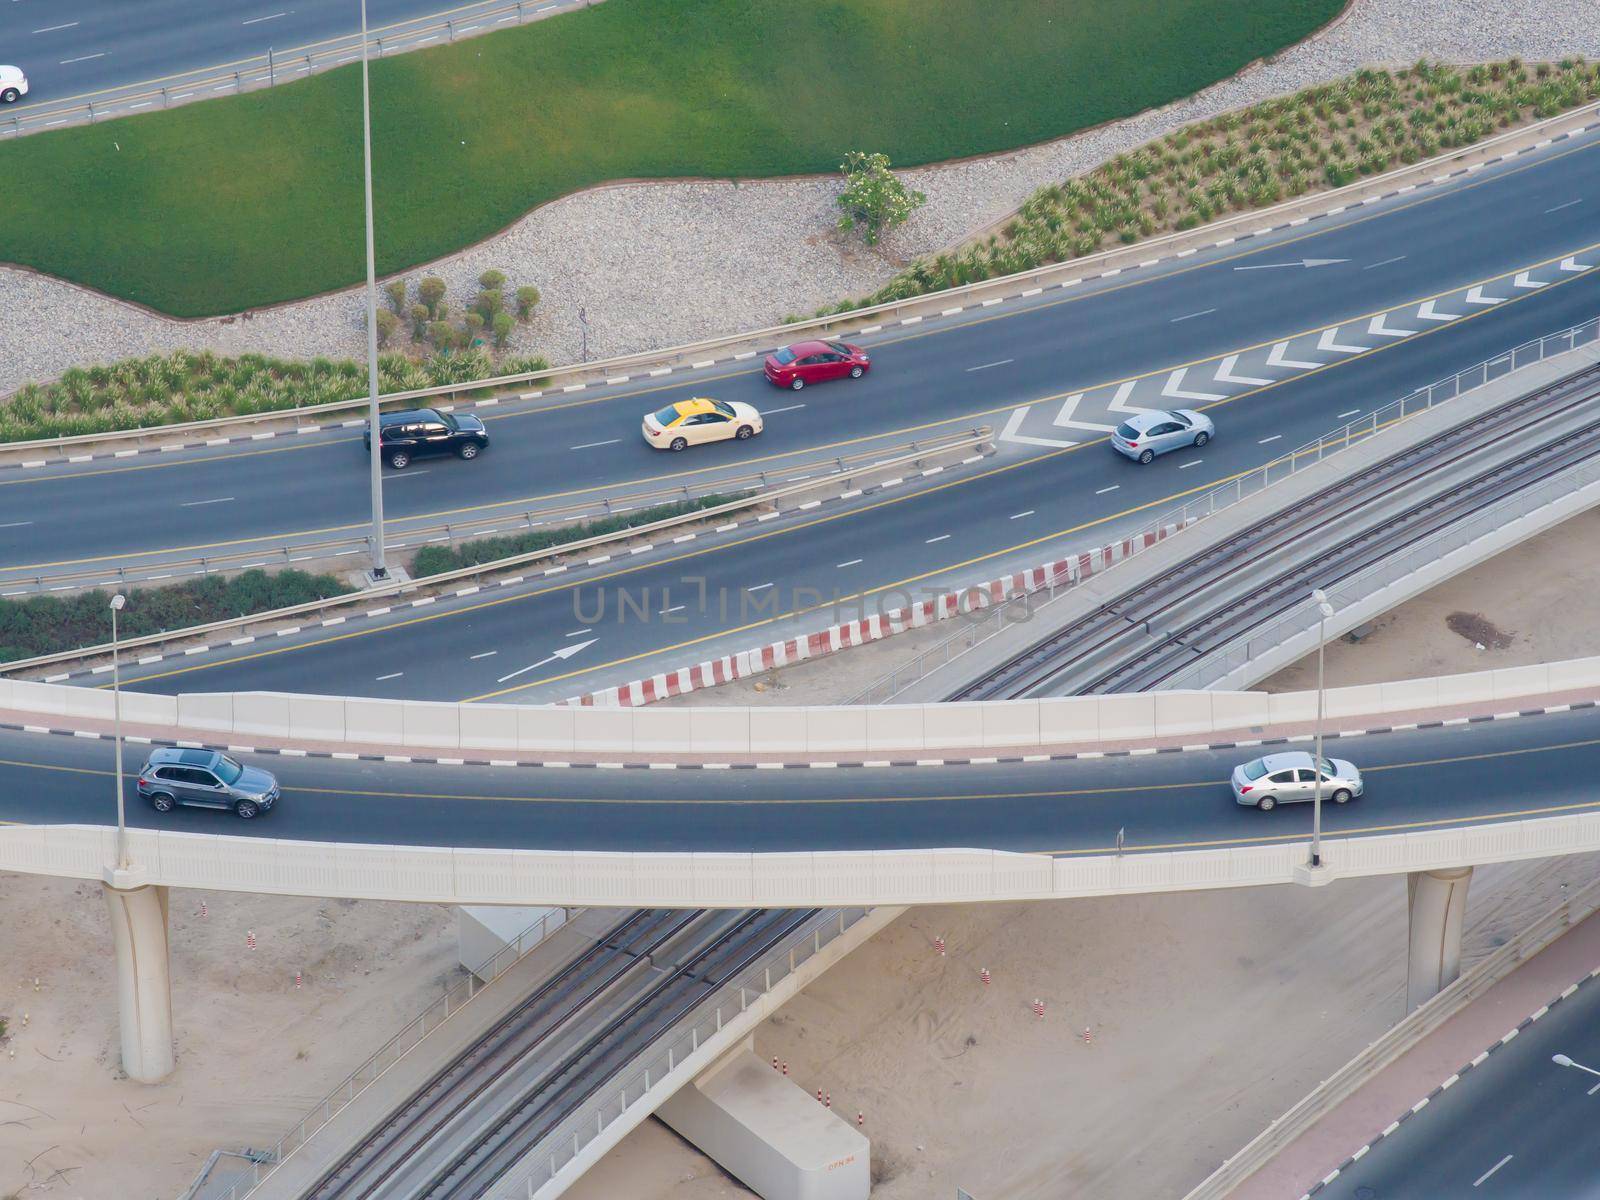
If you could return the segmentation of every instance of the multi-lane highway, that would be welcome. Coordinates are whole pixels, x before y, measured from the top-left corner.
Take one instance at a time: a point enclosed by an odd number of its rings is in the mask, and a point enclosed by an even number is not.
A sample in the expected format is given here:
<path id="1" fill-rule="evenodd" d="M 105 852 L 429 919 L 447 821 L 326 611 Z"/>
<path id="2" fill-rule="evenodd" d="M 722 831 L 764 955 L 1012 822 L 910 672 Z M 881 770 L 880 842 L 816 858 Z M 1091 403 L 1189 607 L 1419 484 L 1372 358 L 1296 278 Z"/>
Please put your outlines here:
<path id="1" fill-rule="evenodd" d="M 1400 1125 L 1317 1194 L 1319 1200 L 1373 1200 L 1408 1197 L 1482 1197 L 1486 1200 L 1575 1200 L 1600 1195 L 1600 1138 L 1594 1137 L 1595 1076 L 1551 1061 L 1559 1053 L 1592 1068 L 1600 1066 L 1600 983 L 1591 978 L 1506 1045 L 1494 1047 L 1488 1057 Z"/>
<path id="2" fill-rule="evenodd" d="M 615 492 L 757 465 L 775 472 L 836 448 L 884 445 L 984 421 L 1006 430 L 1001 457 L 965 474 L 640 554 L 621 562 L 573 563 L 557 579 L 345 625 L 140 668 L 141 686 L 173 690 L 271 689 L 450 698 L 556 699 L 822 626 L 867 604 L 991 577 L 1086 546 L 1363 412 L 1517 342 L 1594 315 L 1599 231 L 1581 198 L 1599 181 L 1600 157 L 1592 140 L 1300 230 L 938 324 L 870 339 L 877 364 L 867 379 L 787 393 L 768 388 L 754 369 L 701 372 L 660 386 L 607 388 L 490 412 L 494 446 L 476 462 L 441 461 L 387 477 L 390 514 L 431 520 L 581 493 Z M 127 560 L 130 555 L 360 526 L 365 482 L 356 435 L 306 435 L 285 448 L 213 450 L 0 476 L 0 495 L 30 519 L 0 533 L 0 573 Z M 703 392 L 760 403 L 770 415 L 767 434 L 753 443 L 667 457 L 649 452 L 636 433 L 643 410 Z M 1112 455 L 1096 439 L 1118 405 L 1192 404 L 1213 408 L 1220 435 L 1205 451 L 1169 456 L 1142 470 Z M 589 643 L 580 654 L 529 670 L 571 637 Z M 623 587 L 636 607 L 619 623 Z"/>
<path id="3" fill-rule="evenodd" d="M 280 52 L 360 31 L 359 9 L 354 0 L 146 0 L 134 4 L 119 0 L 9 0 L 0 11 L 0 61 L 20 66 L 29 75 L 31 91 L 18 108 L 223 65 L 267 54 L 270 47 Z M 368 0 L 369 26 L 375 31 L 384 26 L 480 5 L 450 3 L 446 0 Z"/>
<path id="4" fill-rule="evenodd" d="M 1252 747 L 954 765 L 706 770 L 464 765 L 322 758 L 260 758 L 283 783 L 283 799 L 272 813 L 251 823 L 210 811 L 182 810 L 160 817 L 130 793 L 126 812 L 132 823 L 158 828 L 319 841 L 650 852 L 803 850 L 968 847 L 1067 854 L 1108 851 L 1122 827 L 1128 852 L 1254 844 L 1306 838 L 1311 820 L 1309 804 L 1263 813 L 1237 805 L 1225 783 L 1234 764 L 1264 751 Z M 1327 751 L 1360 764 L 1367 794 L 1345 806 L 1323 806 L 1329 836 L 1374 834 L 1589 811 L 1600 806 L 1593 788 L 1600 710 L 1588 709 L 1340 738 Z M 0 821 L 107 824 L 115 821 L 110 748 L 103 742 L 55 735 L 0 732 Z M 139 748 L 126 748 L 130 772 L 143 762 Z"/>

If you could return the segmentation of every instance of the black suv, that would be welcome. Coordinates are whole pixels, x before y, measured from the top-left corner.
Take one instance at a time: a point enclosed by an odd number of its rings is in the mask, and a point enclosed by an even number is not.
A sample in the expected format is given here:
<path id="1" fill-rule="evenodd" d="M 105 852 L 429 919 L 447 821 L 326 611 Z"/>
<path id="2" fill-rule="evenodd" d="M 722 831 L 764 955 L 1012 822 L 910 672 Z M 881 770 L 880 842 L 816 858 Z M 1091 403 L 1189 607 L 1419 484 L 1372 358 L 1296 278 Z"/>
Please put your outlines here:
<path id="1" fill-rule="evenodd" d="M 431 455 L 453 453 L 466 460 L 473 459 L 487 446 L 489 439 L 483 422 L 475 416 L 444 413 L 429 409 L 382 413 L 380 419 L 382 454 L 388 465 L 396 469 L 403 469 L 415 458 Z M 370 423 L 364 435 L 364 444 L 369 452 L 371 447 Z"/>

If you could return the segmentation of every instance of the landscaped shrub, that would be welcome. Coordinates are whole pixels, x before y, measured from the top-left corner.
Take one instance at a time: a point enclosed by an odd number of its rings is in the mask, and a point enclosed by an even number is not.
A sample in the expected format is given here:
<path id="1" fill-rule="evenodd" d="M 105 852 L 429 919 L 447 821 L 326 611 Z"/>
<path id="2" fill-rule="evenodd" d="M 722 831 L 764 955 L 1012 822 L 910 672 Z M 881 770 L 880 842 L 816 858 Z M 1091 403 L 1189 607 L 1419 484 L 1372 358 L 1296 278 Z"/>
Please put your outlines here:
<path id="1" fill-rule="evenodd" d="M 394 312 L 384 309 L 378 309 L 376 313 L 377 342 L 380 347 L 387 345 L 392 338 L 399 324 L 399 319 Z"/>
<path id="2" fill-rule="evenodd" d="M 1000 235 L 912 264 L 870 297 L 845 303 L 844 310 L 892 301 L 1081 256 L 1165 232 L 1188 230 L 1236 210 L 1266 207 L 1319 186 L 1338 187 L 1478 141 L 1499 129 L 1562 112 L 1600 97 L 1600 66 L 1574 58 L 1528 71 L 1515 59 L 1462 69 L 1424 61 L 1398 71 L 1372 69 L 1193 124 L 1106 163 L 1079 178 L 1041 188 L 1026 201 Z"/>
<path id="3" fill-rule="evenodd" d="M 492 328 L 495 348 L 504 348 L 515 324 L 514 320 L 509 313 L 501 311 L 495 313 L 492 320 Z"/>
<path id="4" fill-rule="evenodd" d="M 295 605 L 354 591 L 332 575 L 287 570 L 270 574 L 257 568 L 227 580 L 215 575 L 174 585 L 132 590 L 118 620 L 121 638 L 132 638 Z M 110 642 L 109 596 L 98 590 L 67 596 L 52 595 L 0 600 L 0 661 L 11 661 Z"/>
<path id="5" fill-rule="evenodd" d="M 613 533 L 728 503 L 747 493 L 716 494 L 639 509 L 562 527 L 534 529 L 519 535 L 479 539 L 454 547 L 431 545 L 419 550 L 412 564 L 412 578 L 421 578 L 609 533 Z"/>
<path id="6" fill-rule="evenodd" d="M 407 285 L 404 279 L 397 279 L 384 284 L 384 290 L 396 315 L 406 312 Z"/>
<path id="7" fill-rule="evenodd" d="M 926 202 L 926 194 L 909 188 L 890 170 L 889 159 L 885 154 L 850 150 L 840 168 L 846 178 L 846 185 L 836 202 L 843 211 L 838 223 L 840 229 L 847 232 L 859 227 L 868 246 L 876 244 L 883 231 L 903 223 L 917 207 Z"/>
<path id="8" fill-rule="evenodd" d="M 484 272 L 479 276 L 479 284 L 484 290 L 497 291 L 501 289 L 507 280 L 503 272 L 491 269 Z"/>
<path id="9" fill-rule="evenodd" d="M 518 319 L 526 323 L 530 318 L 532 311 L 539 303 L 541 296 L 539 288 L 529 285 L 518 287 L 516 293 Z"/>
<path id="10" fill-rule="evenodd" d="M 436 276 L 423 277 L 418 286 L 418 298 L 427 307 L 432 318 L 439 319 L 442 315 L 440 304 L 446 292 L 446 283 Z"/>

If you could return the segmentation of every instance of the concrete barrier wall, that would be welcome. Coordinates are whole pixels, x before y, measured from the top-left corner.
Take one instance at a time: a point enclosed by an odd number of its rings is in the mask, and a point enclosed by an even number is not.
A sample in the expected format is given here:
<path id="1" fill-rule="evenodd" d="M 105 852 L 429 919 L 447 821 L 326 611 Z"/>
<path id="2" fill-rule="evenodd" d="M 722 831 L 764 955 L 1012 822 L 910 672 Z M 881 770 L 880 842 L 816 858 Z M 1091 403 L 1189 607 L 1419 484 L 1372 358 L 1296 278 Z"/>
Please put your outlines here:
<path id="1" fill-rule="evenodd" d="M 971 849 L 753 854 L 652 854 L 460 849 L 287 841 L 263 838 L 130 829 L 130 851 L 152 883 L 176 887 L 465 905 L 496 904 L 621 907 L 834 907 L 1050 899 L 1294 883 L 1308 853 L 1305 842 L 1181 851 L 1059 857 Z M 1323 854 L 1332 878 L 1411 872 L 1600 850 L 1600 812 L 1583 813 L 1380 836 L 1324 839 Z M 0 826 L 0 870 L 95 880 L 114 855 L 115 830 L 101 826 Z"/>
<path id="2" fill-rule="evenodd" d="M 237 741 L 262 736 L 294 742 L 342 742 L 420 750 L 535 752 L 554 755 L 655 753 L 726 754 L 842 753 L 914 756 L 928 751 L 1190 738 L 1266 725 L 1307 724 L 1315 719 L 1316 693 L 1182 691 L 1032 700 L 874 706 L 673 709 L 482 705 L 314 696 L 264 692 L 183 694 L 173 697 L 122 691 L 124 721 L 215 733 Z M 1327 690 L 1327 715 L 1333 726 L 1445 705 L 1522 699 L 1600 687 L 1600 656 L 1560 662 Z M 110 720 L 112 699 L 108 690 L 0 679 L 0 708 L 55 717 Z"/>

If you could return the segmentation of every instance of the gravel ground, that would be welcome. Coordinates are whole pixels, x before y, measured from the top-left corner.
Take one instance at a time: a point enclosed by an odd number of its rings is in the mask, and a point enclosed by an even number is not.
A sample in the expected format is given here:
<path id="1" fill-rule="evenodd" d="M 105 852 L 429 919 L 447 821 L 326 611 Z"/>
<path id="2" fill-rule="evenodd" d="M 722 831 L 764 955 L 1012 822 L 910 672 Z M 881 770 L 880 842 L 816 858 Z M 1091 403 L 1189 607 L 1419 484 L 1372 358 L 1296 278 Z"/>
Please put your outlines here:
<path id="1" fill-rule="evenodd" d="M 1516 55 L 1529 60 L 1600 55 L 1600 26 L 1591 0 L 1356 0 L 1353 11 L 1331 31 L 1185 101 L 1106 127 L 1014 153 L 906 172 L 911 183 L 928 194 L 928 204 L 873 251 L 847 243 L 834 232 L 836 178 L 628 185 L 598 188 L 546 205 L 487 242 L 425 269 L 446 278 L 457 312 L 483 270 L 497 268 L 509 275 L 508 288 L 534 282 L 544 297 L 534 321 L 514 334 L 513 349 L 567 363 L 580 355 L 579 308 L 587 310 L 591 357 L 628 353 L 762 325 L 877 287 L 909 259 L 954 244 L 1011 212 L 1038 186 L 1076 174 L 1185 123 L 1378 64 L 1404 65 L 1423 57 L 1470 62 Z M 254 350 L 288 357 L 361 356 L 364 346 L 361 289 L 238 316 L 191 322 L 175 321 L 28 271 L 0 267 L 0 308 L 8 314 L 0 392 L 58 375 L 67 367 L 186 347 L 230 354 Z"/>

